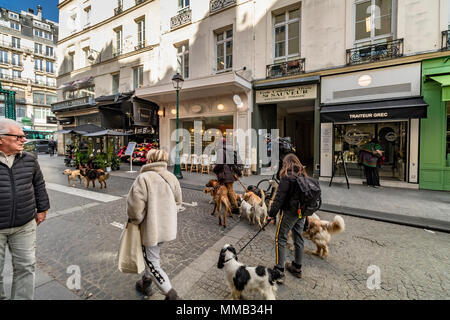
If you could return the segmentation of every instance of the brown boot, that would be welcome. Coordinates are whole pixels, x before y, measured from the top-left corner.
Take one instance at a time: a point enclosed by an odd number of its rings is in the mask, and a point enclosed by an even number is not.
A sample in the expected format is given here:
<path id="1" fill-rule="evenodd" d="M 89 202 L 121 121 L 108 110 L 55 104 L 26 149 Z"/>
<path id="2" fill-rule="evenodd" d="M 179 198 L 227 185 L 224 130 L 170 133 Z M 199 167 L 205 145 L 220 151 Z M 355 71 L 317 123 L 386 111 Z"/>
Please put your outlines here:
<path id="1" fill-rule="evenodd" d="M 141 279 L 136 282 L 136 290 L 140 293 L 146 296 L 150 296 L 154 293 L 151 287 L 152 283 L 152 279 L 151 278 L 147 278 L 144 276 L 142 276 L 142 279 Z"/>
<path id="2" fill-rule="evenodd" d="M 176 291 L 172 288 L 167 294 L 165 300 L 182 300 L 178 295 Z"/>
<path id="3" fill-rule="evenodd" d="M 290 263 L 286 263 L 286 269 L 293 275 L 298 278 L 302 278 L 302 274 L 301 265 L 299 269 L 298 267 L 294 265 L 294 262 Z"/>

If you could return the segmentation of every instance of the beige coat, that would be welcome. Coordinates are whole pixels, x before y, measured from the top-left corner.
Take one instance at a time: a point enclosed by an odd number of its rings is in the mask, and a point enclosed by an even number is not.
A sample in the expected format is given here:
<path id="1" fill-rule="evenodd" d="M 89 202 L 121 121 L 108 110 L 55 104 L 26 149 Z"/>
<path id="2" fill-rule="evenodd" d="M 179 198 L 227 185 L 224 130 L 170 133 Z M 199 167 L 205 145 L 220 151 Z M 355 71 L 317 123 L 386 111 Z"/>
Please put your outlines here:
<path id="1" fill-rule="evenodd" d="M 181 188 L 177 178 L 173 174 L 167 170 L 167 164 L 164 162 L 155 162 L 143 166 L 139 175 L 133 184 L 129 192 L 127 199 L 127 213 L 133 224 L 140 224 L 142 244 L 148 247 L 157 245 L 158 243 L 170 241 L 176 239 L 177 231 L 177 213 L 182 201 L 182 197 Z"/>

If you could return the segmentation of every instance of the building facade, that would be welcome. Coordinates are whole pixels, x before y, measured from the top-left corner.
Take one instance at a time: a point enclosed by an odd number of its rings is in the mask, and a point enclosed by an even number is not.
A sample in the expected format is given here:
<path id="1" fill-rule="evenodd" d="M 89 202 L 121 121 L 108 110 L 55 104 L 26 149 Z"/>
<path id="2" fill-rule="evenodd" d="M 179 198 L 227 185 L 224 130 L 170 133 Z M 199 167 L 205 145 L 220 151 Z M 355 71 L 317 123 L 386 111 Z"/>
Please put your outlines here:
<path id="1" fill-rule="evenodd" d="M 0 80 L 3 88 L 16 92 L 16 114 L 17 120 L 22 122 L 29 138 L 44 138 L 52 135 L 56 128 L 56 120 L 49 106 L 56 101 L 56 75 L 57 71 L 56 56 L 56 45 L 58 38 L 58 23 L 43 18 L 42 8 L 38 6 L 36 14 L 32 9 L 18 13 L 4 8 L 0 8 Z M 5 109 L 3 100 L 0 109 L 0 116 L 4 116 Z"/>

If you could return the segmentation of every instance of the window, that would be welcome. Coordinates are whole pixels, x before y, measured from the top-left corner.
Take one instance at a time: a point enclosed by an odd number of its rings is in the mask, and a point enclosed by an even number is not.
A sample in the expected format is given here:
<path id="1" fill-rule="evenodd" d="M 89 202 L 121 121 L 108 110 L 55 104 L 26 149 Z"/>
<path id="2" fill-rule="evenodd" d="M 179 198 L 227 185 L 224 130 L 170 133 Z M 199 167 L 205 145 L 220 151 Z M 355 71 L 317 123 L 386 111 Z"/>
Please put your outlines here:
<path id="1" fill-rule="evenodd" d="M 46 104 L 49 105 L 53 104 L 53 103 L 57 102 L 57 97 L 56 95 L 48 94 L 46 96 Z"/>
<path id="2" fill-rule="evenodd" d="M 300 54 L 300 9 L 289 10 L 274 16 L 274 61 L 277 62 L 286 61 L 294 58 L 298 58 Z"/>
<path id="3" fill-rule="evenodd" d="M 182 77 L 186 79 L 187 78 L 189 77 L 189 49 L 188 44 L 186 44 L 180 46 L 176 48 L 177 50 L 177 72 L 182 75 Z"/>
<path id="4" fill-rule="evenodd" d="M 232 40 L 233 32 L 230 28 L 230 30 L 224 31 L 216 34 L 216 55 L 217 59 L 216 70 L 221 71 L 228 70 L 232 68 L 232 51 L 233 47 Z"/>
<path id="5" fill-rule="evenodd" d="M 138 47 L 137 49 L 143 48 L 145 45 L 145 19 L 140 19 L 142 20 L 137 21 L 137 40 L 138 42 L 137 47 Z"/>
<path id="6" fill-rule="evenodd" d="M 54 73 L 54 66 L 53 62 L 47 61 L 46 62 L 46 71 L 50 73 Z"/>
<path id="7" fill-rule="evenodd" d="M 181 10 L 189 8 L 190 2 L 189 0 L 178 0 L 178 9 Z"/>
<path id="8" fill-rule="evenodd" d="M 20 24 L 16 22 L 12 21 L 10 21 L 10 28 L 17 30 L 20 30 Z"/>
<path id="9" fill-rule="evenodd" d="M 45 103 L 45 94 L 42 92 L 33 92 L 33 103 L 35 104 L 44 105 Z M 35 109 L 36 111 L 36 108 Z"/>
<path id="10" fill-rule="evenodd" d="M 91 6 L 89 6 L 85 8 L 84 11 L 85 11 L 86 25 L 90 25 L 90 21 L 91 17 L 90 18 L 91 12 Z"/>
<path id="11" fill-rule="evenodd" d="M 8 79 L 9 77 L 9 69 L 1 68 L 0 69 L 0 78 L 3 79 Z"/>
<path id="12" fill-rule="evenodd" d="M 5 106 L 4 102 L 0 102 L 0 118 L 3 117 L 5 117 Z"/>
<path id="13" fill-rule="evenodd" d="M 43 48 L 42 44 L 36 43 L 35 42 L 35 46 L 34 53 L 37 54 L 41 54 L 43 53 L 42 46 Z"/>
<path id="14" fill-rule="evenodd" d="M 117 94 L 119 91 L 119 86 L 120 74 L 118 73 L 112 75 L 112 92 L 113 94 Z"/>
<path id="15" fill-rule="evenodd" d="M 70 72 L 74 70 L 74 53 L 70 53 L 68 56 L 67 63 L 67 72 Z"/>
<path id="16" fill-rule="evenodd" d="M 361 44 L 372 44 L 380 39 L 385 40 L 388 38 L 392 38 L 393 32 L 393 5 L 395 0 L 366 0 L 364 1 L 357 1 L 355 4 L 355 43 Z"/>
<path id="17" fill-rule="evenodd" d="M 20 38 L 12 37 L 12 43 L 11 43 L 13 48 L 18 48 L 22 47 L 20 45 L 20 40 L 21 40 Z"/>
<path id="18" fill-rule="evenodd" d="M 17 120 L 19 120 L 19 118 L 21 118 L 26 117 L 26 107 L 24 106 L 20 106 L 16 105 L 16 117 L 18 118 Z"/>
<path id="19" fill-rule="evenodd" d="M 13 53 L 12 56 L 12 61 L 13 65 L 17 66 L 21 66 L 21 59 L 20 54 Z"/>
<path id="20" fill-rule="evenodd" d="M 49 46 L 46 46 L 46 56 L 51 57 L 53 57 L 54 53 L 54 48 Z"/>
<path id="21" fill-rule="evenodd" d="M 17 70 L 13 70 L 13 78 L 18 79 L 22 78 L 21 77 L 21 71 Z"/>
<path id="22" fill-rule="evenodd" d="M 120 26 L 120 28 L 115 30 L 115 51 L 114 55 L 116 56 L 121 54 L 122 52 L 122 44 L 123 46 L 122 40 L 123 42 L 122 33 L 122 29 Z"/>
<path id="23" fill-rule="evenodd" d="M 45 39 L 51 40 L 53 39 L 53 35 L 52 34 L 38 29 L 34 29 L 34 35 Z"/>
<path id="24" fill-rule="evenodd" d="M 45 123 L 47 118 L 47 116 L 54 116 L 54 114 L 52 113 L 50 108 L 38 107 L 34 107 L 34 118 L 36 122 Z"/>
<path id="25" fill-rule="evenodd" d="M 3 50 L 0 50 L 0 63 L 9 63 L 8 54 L 8 52 Z"/>
<path id="26" fill-rule="evenodd" d="M 133 89 L 139 88 L 143 86 L 143 66 L 140 66 L 133 69 Z"/>
<path id="27" fill-rule="evenodd" d="M 35 70 L 39 71 L 43 71 L 43 60 L 41 59 L 36 59 L 35 57 Z"/>
<path id="28" fill-rule="evenodd" d="M 54 78 L 47 78 L 47 86 L 57 87 L 56 86 L 56 79 Z"/>
<path id="29" fill-rule="evenodd" d="M 45 80 L 43 75 L 35 75 L 35 83 L 43 85 L 45 85 Z"/>

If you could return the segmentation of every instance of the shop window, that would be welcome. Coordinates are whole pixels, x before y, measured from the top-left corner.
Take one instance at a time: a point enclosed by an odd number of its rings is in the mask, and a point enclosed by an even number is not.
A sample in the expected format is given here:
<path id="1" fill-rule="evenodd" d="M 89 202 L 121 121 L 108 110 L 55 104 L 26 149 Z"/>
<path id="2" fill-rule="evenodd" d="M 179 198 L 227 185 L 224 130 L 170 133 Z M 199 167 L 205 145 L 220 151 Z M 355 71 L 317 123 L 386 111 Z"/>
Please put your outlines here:
<path id="1" fill-rule="evenodd" d="M 232 69 L 232 64 L 233 42 L 233 33 L 232 29 L 221 32 L 215 32 L 216 44 L 216 71 L 224 71 Z"/>
<path id="2" fill-rule="evenodd" d="M 274 62 L 276 63 L 294 59 L 300 57 L 300 9 L 299 8 L 292 10 L 288 10 L 279 14 L 274 15 L 274 50 L 275 48 L 274 57 Z"/>
<path id="3" fill-rule="evenodd" d="M 1 102 L 0 105 L 0 117 L 5 117 L 5 106 L 4 102 Z"/>
<path id="4" fill-rule="evenodd" d="M 355 17 L 354 24 L 354 35 L 355 44 L 362 45 L 370 45 L 381 41 L 392 40 L 393 34 L 393 29 L 394 21 L 393 10 L 396 0 L 368 0 L 362 1 L 359 0 L 355 1 L 354 16 Z"/>

